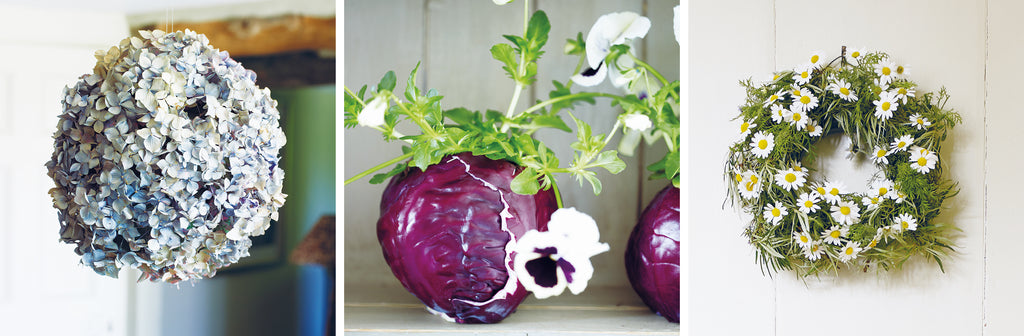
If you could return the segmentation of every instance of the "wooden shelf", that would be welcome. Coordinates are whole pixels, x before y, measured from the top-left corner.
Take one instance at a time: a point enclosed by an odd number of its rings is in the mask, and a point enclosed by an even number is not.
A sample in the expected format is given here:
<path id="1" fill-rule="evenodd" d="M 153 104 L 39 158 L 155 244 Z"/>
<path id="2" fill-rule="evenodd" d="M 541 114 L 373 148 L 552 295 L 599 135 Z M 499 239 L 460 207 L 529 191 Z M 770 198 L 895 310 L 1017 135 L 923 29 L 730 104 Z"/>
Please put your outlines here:
<path id="1" fill-rule="evenodd" d="M 431 314 L 410 294 L 401 288 L 378 287 L 374 288 L 347 288 L 344 308 L 344 335 L 359 335 L 462 334 L 535 336 L 540 335 L 678 335 L 680 326 L 654 314 L 635 297 L 631 288 L 591 288 L 577 297 L 567 293 L 552 299 L 540 300 L 530 297 L 519 306 L 517 311 L 500 323 L 487 325 L 462 325 L 445 321 Z"/>

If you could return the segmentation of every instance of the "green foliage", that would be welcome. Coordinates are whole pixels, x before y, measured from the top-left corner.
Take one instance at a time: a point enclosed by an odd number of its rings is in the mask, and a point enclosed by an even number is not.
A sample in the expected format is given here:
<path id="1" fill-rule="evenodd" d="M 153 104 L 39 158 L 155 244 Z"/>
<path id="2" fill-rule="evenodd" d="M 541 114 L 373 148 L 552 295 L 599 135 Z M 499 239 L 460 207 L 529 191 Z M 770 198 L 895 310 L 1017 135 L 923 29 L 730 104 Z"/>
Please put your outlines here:
<path id="1" fill-rule="evenodd" d="M 868 210 L 862 203 L 865 194 L 849 193 L 839 195 L 842 201 L 854 202 L 861 207 L 859 220 L 852 225 L 843 241 L 856 243 L 864 249 L 853 264 L 840 261 L 838 247 L 822 243 L 826 252 L 817 260 L 808 260 L 792 236 L 796 232 L 808 232 L 815 240 L 836 223 L 826 202 L 819 202 L 820 210 L 805 215 L 797 206 L 798 195 L 813 192 L 817 182 L 809 180 L 794 191 L 785 190 L 775 182 L 775 175 L 799 162 L 808 166 L 816 160 L 816 154 L 809 148 L 822 137 L 810 136 L 806 129 L 797 129 L 792 123 L 772 121 L 771 103 L 765 103 L 774 93 L 783 92 L 782 98 L 774 103 L 788 108 L 795 100 L 790 93 L 796 85 L 793 71 L 781 71 L 769 82 L 760 85 L 750 80 L 741 82 L 748 96 L 735 119 L 752 122 L 758 126 L 732 146 L 722 174 L 728 189 L 728 199 L 754 217 L 744 233 L 755 247 L 757 261 L 769 273 L 793 269 L 803 276 L 831 272 L 848 265 L 870 265 L 882 270 L 898 269 L 914 255 L 936 261 L 942 268 L 942 260 L 955 249 L 951 236 L 956 232 L 956 227 L 937 220 L 945 200 L 958 194 L 957 184 L 943 177 L 943 167 L 949 162 L 940 157 L 934 169 L 923 174 L 912 167 L 910 150 L 892 151 L 886 156 L 889 164 L 876 164 L 880 171 L 875 180 L 894 180 L 896 192 L 906 196 L 898 203 L 893 199 L 884 199 L 878 208 Z M 841 56 L 828 65 L 813 71 L 809 83 L 798 86 L 807 89 L 819 100 L 818 106 L 808 111 L 807 116 L 821 124 L 823 134 L 843 133 L 850 137 L 853 155 L 871 157 L 875 148 L 889 149 L 897 137 L 909 135 L 915 139 L 914 144 L 937 154 L 950 129 L 962 121 L 960 115 L 944 106 L 950 97 L 944 88 L 936 92 L 920 92 L 900 102 L 892 117 L 884 121 L 875 115 L 875 101 L 880 100 L 880 92 L 903 88 L 916 88 L 916 84 L 904 78 L 896 78 L 886 89 L 877 85 L 876 65 L 889 59 L 884 53 L 867 53 L 857 63 Z M 751 139 L 758 131 L 774 135 L 775 146 L 767 158 L 756 157 L 750 150 Z M 756 198 L 743 198 L 739 191 L 744 182 L 737 182 L 737 173 L 752 172 L 760 176 L 761 191 Z M 765 206 L 780 201 L 790 213 L 775 226 L 761 215 Z M 917 220 L 917 230 L 889 233 L 896 216 L 908 214 Z M 847 81 L 858 99 L 854 101 L 844 100 L 827 88 L 838 80 Z M 928 128 L 918 129 L 910 123 L 910 116 L 917 114 L 933 123 Z"/>

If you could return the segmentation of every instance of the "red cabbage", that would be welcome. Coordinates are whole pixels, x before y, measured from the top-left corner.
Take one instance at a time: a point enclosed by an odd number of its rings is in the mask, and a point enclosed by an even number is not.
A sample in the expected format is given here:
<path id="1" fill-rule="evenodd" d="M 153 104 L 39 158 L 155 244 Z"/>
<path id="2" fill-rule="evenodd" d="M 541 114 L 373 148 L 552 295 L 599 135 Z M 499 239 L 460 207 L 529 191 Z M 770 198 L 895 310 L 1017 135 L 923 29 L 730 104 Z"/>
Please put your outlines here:
<path id="1" fill-rule="evenodd" d="M 680 273 L 680 231 L 679 188 L 669 185 L 658 193 L 642 214 L 629 239 L 625 257 L 627 274 L 634 289 L 650 309 L 672 322 L 679 323 L 680 297 L 679 277 Z"/>
<path id="2" fill-rule="evenodd" d="M 509 162 L 464 153 L 447 157 L 424 171 L 413 167 L 393 178 L 383 193 L 378 224 L 378 238 L 382 246 L 384 256 L 393 273 L 407 289 L 436 314 L 459 323 L 496 323 L 510 315 L 528 294 L 511 270 L 512 260 L 510 241 L 532 229 L 545 231 L 551 214 L 557 209 L 554 191 L 541 191 L 534 195 L 514 194 L 510 188 L 510 182 L 522 169 Z"/>

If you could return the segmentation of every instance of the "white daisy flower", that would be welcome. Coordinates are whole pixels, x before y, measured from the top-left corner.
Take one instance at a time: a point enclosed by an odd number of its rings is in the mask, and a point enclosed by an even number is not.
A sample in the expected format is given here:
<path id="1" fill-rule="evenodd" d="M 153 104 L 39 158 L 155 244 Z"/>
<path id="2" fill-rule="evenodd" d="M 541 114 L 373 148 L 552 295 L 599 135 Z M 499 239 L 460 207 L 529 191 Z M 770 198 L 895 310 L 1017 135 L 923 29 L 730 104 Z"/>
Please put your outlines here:
<path id="1" fill-rule="evenodd" d="M 751 132 L 749 131 L 758 125 L 756 124 L 751 121 L 747 121 L 745 120 L 740 126 L 741 135 L 745 137 L 747 135 Z"/>
<path id="2" fill-rule="evenodd" d="M 813 241 L 809 246 L 803 247 L 802 251 L 805 258 L 812 261 L 820 259 L 824 251 L 821 245 L 821 241 Z"/>
<path id="3" fill-rule="evenodd" d="M 792 164 L 792 169 L 798 172 L 800 172 L 807 173 L 807 172 L 804 167 L 803 168 L 800 162 L 796 162 Z"/>
<path id="4" fill-rule="evenodd" d="M 773 149 L 774 147 L 774 134 L 770 133 L 766 133 L 762 131 L 758 131 L 758 132 L 754 134 L 753 138 L 750 144 L 752 153 L 757 157 L 762 158 L 767 158 Z"/>
<path id="5" fill-rule="evenodd" d="M 840 249 L 839 257 L 840 261 L 844 262 L 848 262 L 857 258 L 858 254 L 863 250 L 859 247 L 859 243 L 854 241 L 849 241 L 845 246 Z"/>
<path id="6" fill-rule="evenodd" d="M 841 79 L 836 82 L 832 84 L 830 84 L 829 89 L 836 95 L 840 96 L 841 99 L 848 101 L 855 101 L 858 99 L 852 90 L 850 88 L 852 84 Z"/>
<path id="7" fill-rule="evenodd" d="M 902 192 L 898 191 L 896 192 L 896 196 L 894 199 L 895 203 L 898 204 L 902 203 L 906 198 L 908 195 Z"/>
<path id="8" fill-rule="evenodd" d="M 780 90 L 770 96 L 769 97 L 764 103 L 763 106 L 766 107 L 770 106 L 776 102 L 782 99 L 783 95 L 787 91 L 783 90 Z M 776 73 L 776 80 L 778 75 Z"/>
<path id="9" fill-rule="evenodd" d="M 913 144 L 915 140 L 914 137 L 908 134 L 895 139 L 891 145 L 891 150 L 893 154 L 900 151 L 905 150 L 911 145 Z"/>
<path id="10" fill-rule="evenodd" d="M 839 181 L 832 182 L 825 182 L 823 187 L 825 192 L 820 194 L 828 203 L 833 204 L 837 204 L 840 200 L 840 195 L 847 193 L 847 190 L 845 184 Z M 821 192 L 820 188 L 818 192 Z"/>
<path id="11" fill-rule="evenodd" d="M 806 248 L 813 244 L 813 240 L 810 235 L 806 232 L 794 232 L 793 239 L 797 242 L 798 246 Z"/>
<path id="12" fill-rule="evenodd" d="M 827 57 L 825 52 L 821 50 L 814 50 L 809 58 L 810 64 L 808 65 L 813 68 L 817 69 L 821 68 L 826 65 L 826 57 Z"/>
<path id="13" fill-rule="evenodd" d="M 918 114 L 914 114 L 910 116 L 910 122 L 906 125 L 914 126 L 919 130 L 923 130 L 930 126 L 931 122 L 926 118 Z"/>
<path id="14" fill-rule="evenodd" d="M 789 111 L 781 106 L 780 104 L 775 104 L 771 106 L 771 119 L 777 124 L 781 124 L 785 120 L 785 116 Z"/>
<path id="15" fill-rule="evenodd" d="M 833 225 L 832 227 L 822 233 L 821 237 L 825 243 L 836 245 L 841 245 L 842 243 L 841 238 L 846 236 L 849 231 L 849 227 L 845 226 Z"/>
<path id="16" fill-rule="evenodd" d="M 806 181 L 804 173 L 796 171 L 792 169 L 786 169 L 788 170 L 781 171 L 775 175 L 776 183 L 784 189 L 789 191 L 793 191 L 802 186 Z"/>
<path id="17" fill-rule="evenodd" d="M 883 198 L 875 195 L 870 195 L 862 198 L 862 205 L 866 206 L 866 210 L 869 211 L 879 208 L 882 202 Z"/>
<path id="18" fill-rule="evenodd" d="M 869 191 L 869 195 L 876 195 L 881 198 L 888 198 L 893 199 L 896 197 L 896 193 L 894 189 L 894 182 L 891 180 L 886 179 L 886 180 L 874 183 Z"/>
<path id="19" fill-rule="evenodd" d="M 791 97 L 791 98 L 795 100 L 802 96 L 802 91 L 807 89 L 805 89 L 799 86 L 800 85 L 793 84 L 789 90 L 787 92 Z"/>
<path id="20" fill-rule="evenodd" d="M 911 150 L 911 155 L 909 159 L 912 168 L 922 174 L 925 174 L 934 169 L 939 157 L 934 153 L 922 148 L 914 146 Z"/>
<path id="21" fill-rule="evenodd" d="M 811 64 L 806 64 L 799 66 L 794 70 L 794 74 L 792 78 L 796 84 L 801 85 L 807 84 L 811 78 L 811 76 L 813 69 Z"/>
<path id="22" fill-rule="evenodd" d="M 805 112 L 797 110 L 789 111 L 785 116 L 785 120 L 796 127 L 797 129 L 801 129 L 805 128 L 809 120 Z"/>
<path id="23" fill-rule="evenodd" d="M 914 88 L 909 88 L 899 87 L 901 88 L 896 88 L 890 91 L 895 95 L 897 99 L 901 101 L 902 104 L 906 104 L 909 97 L 915 97 L 916 92 Z"/>
<path id="24" fill-rule="evenodd" d="M 760 176 L 749 170 L 738 176 L 738 187 L 741 197 L 749 199 L 757 198 L 760 194 L 762 186 Z"/>
<path id="25" fill-rule="evenodd" d="M 887 120 L 893 116 L 893 114 L 897 109 L 899 105 L 896 101 L 896 97 L 890 92 L 886 91 L 881 93 L 878 100 L 874 100 L 873 103 L 876 108 L 874 114 L 875 116 L 883 121 Z"/>
<path id="26" fill-rule="evenodd" d="M 838 223 L 847 225 L 851 225 L 858 221 L 860 216 L 859 212 L 860 210 L 859 206 L 854 202 L 841 201 L 834 205 L 830 208 L 833 219 Z"/>
<path id="27" fill-rule="evenodd" d="M 888 160 L 886 156 L 889 152 L 883 148 L 879 147 L 875 147 L 873 150 L 873 154 L 872 156 L 873 162 L 877 164 L 881 163 L 884 164 L 889 164 Z"/>
<path id="28" fill-rule="evenodd" d="M 571 208 L 560 208 L 553 213 L 547 226 L 547 231 L 530 230 L 517 240 L 515 249 L 516 255 L 512 268 L 519 276 L 519 282 L 539 299 L 560 295 L 567 287 L 574 295 L 584 291 L 595 270 L 589 258 L 609 250 L 609 244 L 599 242 L 599 232 L 596 222 L 588 215 Z"/>
<path id="29" fill-rule="evenodd" d="M 800 91 L 800 97 L 794 97 L 794 102 L 791 104 L 790 109 L 795 111 L 799 110 L 800 111 L 806 112 L 817 107 L 819 102 L 818 98 L 813 95 L 808 89 L 802 88 Z"/>
<path id="30" fill-rule="evenodd" d="M 812 120 L 810 120 L 807 124 L 805 129 L 808 133 L 809 136 L 813 137 L 820 136 L 822 135 L 823 129 L 816 121 Z"/>
<path id="31" fill-rule="evenodd" d="M 881 237 L 880 235 L 876 234 L 876 235 L 868 244 L 864 249 L 863 251 L 866 251 L 875 247 L 876 247 Z"/>
<path id="32" fill-rule="evenodd" d="M 812 213 L 820 209 L 816 202 L 821 201 L 815 193 L 803 193 L 798 197 L 797 204 L 800 211 L 806 214 Z"/>
<path id="33" fill-rule="evenodd" d="M 875 65 L 875 73 L 879 76 L 878 81 L 881 84 L 888 84 L 892 82 L 896 74 L 895 71 L 895 63 L 888 60 L 884 60 Z"/>
<path id="34" fill-rule="evenodd" d="M 912 216 L 905 213 L 900 214 L 900 215 L 893 218 L 894 224 L 894 231 L 897 233 L 905 231 L 914 231 L 917 227 L 917 223 L 916 219 Z"/>
<path id="35" fill-rule="evenodd" d="M 859 48 L 852 48 L 848 53 L 848 61 L 852 64 L 856 65 L 860 63 L 866 53 L 864 46 Z"/>
<path id="36" fill-rule="evenodd" d="M 906 64 L 897 64 L 894 69 L 895 77 L 901 79 L 908 79 L 910 75 L 910 66 Z"/>
<path id="37" fill-rule="evenodd" d="M 774 205 L 766 205 L 764 208 L 763 216 L 766 221 L 770 221 L 773 225 L 777 225 L 788 213 L 787 209 L 779 202 L 775 202 Z"/>

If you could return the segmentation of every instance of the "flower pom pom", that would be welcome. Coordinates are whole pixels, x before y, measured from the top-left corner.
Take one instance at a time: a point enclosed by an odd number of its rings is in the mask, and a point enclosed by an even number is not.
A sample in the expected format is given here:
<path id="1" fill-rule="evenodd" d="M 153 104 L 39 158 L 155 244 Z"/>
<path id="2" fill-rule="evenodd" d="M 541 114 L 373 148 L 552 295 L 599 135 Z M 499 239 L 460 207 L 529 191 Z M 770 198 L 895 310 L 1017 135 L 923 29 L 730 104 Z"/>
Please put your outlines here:
<path id="1" fill-rule="evenodd" d="M 104 275 L 116 277 L 123 267 L 139 268 L 142 280 L 174 282 L 212 277 L 217 269 L 231 264 L 248 255 L 250 237 L 262 235 L 276 217 L 286 195 L 282 193 L 283 177 L 278 152 L 285 143 L 275 103 L 268 89 L 256 87 L 255 74 L 230 58 L 227 52 L 211 48 L 206 37 L 191 31 L 169 33 L 144 31 L 105 51 L 97 51 L 94 72 L 82 76 L 76 84 L 65 89 L 51 160 L 45 165 L 56 186 L 50 192 L 59 216 L 61 242 L 76 245 L 75 252 L 82 256 L 81 263 Z"/>

